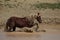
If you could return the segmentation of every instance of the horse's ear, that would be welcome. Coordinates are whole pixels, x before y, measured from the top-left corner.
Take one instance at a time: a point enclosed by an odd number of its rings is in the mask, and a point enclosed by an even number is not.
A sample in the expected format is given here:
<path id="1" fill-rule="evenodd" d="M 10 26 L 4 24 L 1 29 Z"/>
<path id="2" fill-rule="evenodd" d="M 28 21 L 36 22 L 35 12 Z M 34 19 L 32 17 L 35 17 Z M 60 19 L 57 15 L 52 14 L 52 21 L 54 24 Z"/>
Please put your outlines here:
<path id="1" fill-rule="evenodd" d="M 40 13 L 36 13 L 39 15 L 40 15 Z"/>

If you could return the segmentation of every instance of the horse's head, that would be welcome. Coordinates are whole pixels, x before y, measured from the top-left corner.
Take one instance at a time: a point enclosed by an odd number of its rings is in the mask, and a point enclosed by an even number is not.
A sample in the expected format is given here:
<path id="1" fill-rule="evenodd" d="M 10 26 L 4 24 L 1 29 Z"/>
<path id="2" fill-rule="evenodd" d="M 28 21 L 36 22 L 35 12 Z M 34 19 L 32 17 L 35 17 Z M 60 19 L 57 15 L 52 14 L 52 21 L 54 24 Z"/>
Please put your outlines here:
<path id="1" fill-rule="evenodd" d="M 40 23 L 42 23 L 41 16 L 38 16 L 34 15 L 34 18 Z"/>
<path id="2" fill-rule="evenodd" d="M 41 23 L 42 23 L 41 17 L 36 15 L 29 15 L 31 16 L 27 17 L 28 20 L 33 23 L 33 22 L 38 23 L 36 22 Z"/>

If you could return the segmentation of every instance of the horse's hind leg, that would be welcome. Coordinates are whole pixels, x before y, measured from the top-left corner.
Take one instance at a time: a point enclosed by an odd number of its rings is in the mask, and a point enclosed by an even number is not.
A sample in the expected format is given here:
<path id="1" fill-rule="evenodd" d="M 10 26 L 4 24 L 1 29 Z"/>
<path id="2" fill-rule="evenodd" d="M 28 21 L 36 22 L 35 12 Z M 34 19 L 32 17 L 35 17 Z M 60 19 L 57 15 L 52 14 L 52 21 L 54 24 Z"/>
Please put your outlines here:
<path id="1" fill-rule="evenodd" d="M 9 27 L 8 32 L 11 32 L 12 27 Z"/>
<path id="2" fill-rule="evenodd" d="M 11 32 L 15 24 L 13 23 L 15 22 L 11 22 L 10 24 L 9 31 Z M 15 29 L 15 28 L 14 27 L 14 29 Z"/>
<path id="3" fill-rule="evenodd" d="M 13 27 L 13 31 L 17 30 L 16 29 L 16 27 Z"/>
<path id="4" fill-rule="evenodd" d="M 10 25 L 9 28 L 9 30 L 7 31 L 11 32 L 13 28 L 13 25 Z"/>

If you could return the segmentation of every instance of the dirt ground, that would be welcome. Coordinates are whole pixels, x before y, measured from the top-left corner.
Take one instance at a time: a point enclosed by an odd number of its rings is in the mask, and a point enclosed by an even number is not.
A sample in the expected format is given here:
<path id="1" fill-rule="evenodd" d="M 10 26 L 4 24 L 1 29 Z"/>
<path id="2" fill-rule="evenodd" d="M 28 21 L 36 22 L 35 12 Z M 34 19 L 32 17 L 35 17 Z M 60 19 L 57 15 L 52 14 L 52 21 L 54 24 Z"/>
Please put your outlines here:
<path id="1" fill-rule="evenodd" d="M 41 30 L 46 30 L 46 32 L 40 31 L 41 32 L 34 32 L 30 33 L 24 32 L 17 32 L 18 30 L 15 32 L 4 32 L 2 27 L 2 29 L 0 29 L 0 40 L 60 40 L 60 24 L 41 24 L 39 25 L 40 29 Z"/>

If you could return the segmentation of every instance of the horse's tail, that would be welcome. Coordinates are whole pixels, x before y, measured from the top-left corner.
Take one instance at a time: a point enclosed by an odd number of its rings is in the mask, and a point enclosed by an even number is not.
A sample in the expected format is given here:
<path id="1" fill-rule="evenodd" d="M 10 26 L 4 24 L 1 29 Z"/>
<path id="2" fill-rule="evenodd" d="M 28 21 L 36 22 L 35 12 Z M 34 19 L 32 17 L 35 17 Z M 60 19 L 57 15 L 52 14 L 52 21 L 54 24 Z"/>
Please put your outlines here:
<path id="1" fill-rule="evenodd" d="M 8 30 L 8 25 L 6 24 L 4 31 L 7 32 Z"/>
<path id="2" fill-rule="evenodd" d="M 10 22 L 9 18 L 6 23 L 6 25 L 4 31 L 7 32 L 8 32 L 9 22 L 10 24 L 9 20 Z"/>

